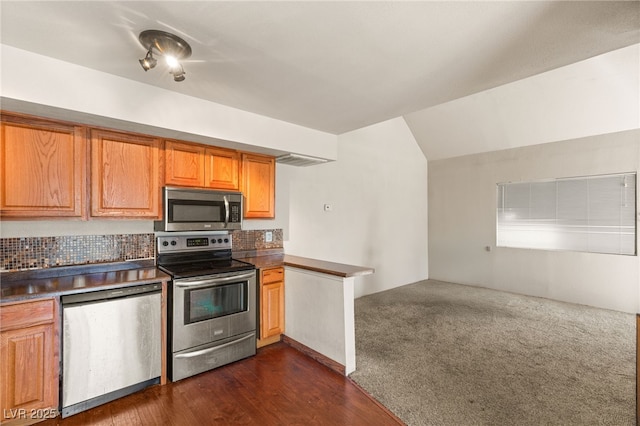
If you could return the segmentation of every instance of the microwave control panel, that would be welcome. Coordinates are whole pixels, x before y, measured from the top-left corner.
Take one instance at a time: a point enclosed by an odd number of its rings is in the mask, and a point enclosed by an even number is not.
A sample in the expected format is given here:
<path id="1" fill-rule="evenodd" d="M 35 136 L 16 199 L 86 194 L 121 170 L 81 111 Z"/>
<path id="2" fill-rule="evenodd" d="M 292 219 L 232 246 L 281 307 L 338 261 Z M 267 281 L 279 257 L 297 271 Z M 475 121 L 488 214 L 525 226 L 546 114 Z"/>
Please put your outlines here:
<path id="1" fill-rule="evenodd" d="M 241 210 L 240 203 L 232 202 L 230 204 L 229 202 L 230 210 L 230 214 L 229 221 L 232 222 L 237 223 L 241 222 L 241 214 L 242 214 Z"/>

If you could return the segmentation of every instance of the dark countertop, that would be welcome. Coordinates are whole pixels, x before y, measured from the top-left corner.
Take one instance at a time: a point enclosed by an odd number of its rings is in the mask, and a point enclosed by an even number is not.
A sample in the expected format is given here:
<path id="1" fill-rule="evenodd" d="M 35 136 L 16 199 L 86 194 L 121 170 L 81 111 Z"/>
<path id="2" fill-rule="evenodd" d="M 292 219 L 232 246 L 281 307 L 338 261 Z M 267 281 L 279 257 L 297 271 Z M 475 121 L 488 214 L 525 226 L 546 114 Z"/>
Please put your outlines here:
<path id="1" fill-rule="evenodd" d="M 241 258 L 237 258 L 246 262 L 252 263 L 257 269 L 261 269 L 275 267 L 284 266 L 283 260 L 284 256 L 283 254 L 272 254 L 268 255 L 258 255 L 247 257 Z"/>
<path id="2" fill-rule="evenodd" d="M 288 266 L 341 277 L 346 278 L 371 274 L 375 272 L 374 268 L 358 266 L 326 261 L 291 255 L 287 255 L 281 252 L 268 251 L 262 252 L 258 250 L 253 252 L 234 253 L 234 257 L 253 264 L 259 269 L 282 266 Z"/>
<path id="3" fill-rule="evenodd" d="M 57 297 L 70 294 L 134 286 L 160 282 L 167 282 L 171 277 L 147 262 L 118 262 L 118 263 L 44 269 L 45 270 L 25 271 L 10 273 L 4 273 L 0 274 L 1 286 L 0 303 L 6 303 L 41 298 Z"/>
<path id="4" fill-rule="evenodd" d="M 70 294 L 134 286 L 169 281 L 171 277 L 154 266 L 153 260 L 122 262 L 42 269 L 41 270 L 0 273 L 0 304 L 40 298 L 57 297 Z M 257 269 L 284 266 L 288 266 L 346 278 L 375 273 L 373 268 L 350 265 L 284 254 L 280 249 L 233 253 L 235 258 L 254 264 Z"/>

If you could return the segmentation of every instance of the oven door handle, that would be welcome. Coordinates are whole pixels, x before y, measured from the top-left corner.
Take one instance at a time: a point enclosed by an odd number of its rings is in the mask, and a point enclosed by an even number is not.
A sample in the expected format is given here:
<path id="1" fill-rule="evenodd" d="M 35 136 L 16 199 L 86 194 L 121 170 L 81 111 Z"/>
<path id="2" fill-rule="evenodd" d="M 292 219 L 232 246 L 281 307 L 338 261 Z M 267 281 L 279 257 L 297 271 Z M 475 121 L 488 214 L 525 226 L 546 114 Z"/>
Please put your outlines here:
<path id="1" fill-rule="evenodd" d="M 217 346 L 183 354 L 175 355 L 175 358 L 191 358 L 210 353 L 241 342 L 251 338 L 255 338 L 255 334 L 251 334 L 227 343 Z"/>
<path id="2" fill-rule="evenodd" d="M 183 282 L 178 281 L 174 281 L 174 285 L 177 287 L 187 288 L 202 287 L 210 286 L 237 280 L 241 280 L 253 278 L 255 276 L 255 272 L 252 271 L 251 273 L 234 275 L 225 277 L 215 278 L 210 278 L 202 280 Z"/>

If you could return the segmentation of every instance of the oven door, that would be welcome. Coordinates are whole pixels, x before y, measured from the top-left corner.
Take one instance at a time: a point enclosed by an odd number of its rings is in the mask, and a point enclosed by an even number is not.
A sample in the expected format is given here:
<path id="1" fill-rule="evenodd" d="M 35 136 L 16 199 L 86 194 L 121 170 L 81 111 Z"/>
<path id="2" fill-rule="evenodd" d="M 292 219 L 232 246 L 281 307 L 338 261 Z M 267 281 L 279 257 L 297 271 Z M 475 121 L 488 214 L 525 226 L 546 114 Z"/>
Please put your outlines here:
<path id="1" fill-rule="evenodd" d="M 172 353 L 256 330 L 256 279 L 255 270 L 248 271 L 222 273 L 208 276 L 173 280 Z"/>

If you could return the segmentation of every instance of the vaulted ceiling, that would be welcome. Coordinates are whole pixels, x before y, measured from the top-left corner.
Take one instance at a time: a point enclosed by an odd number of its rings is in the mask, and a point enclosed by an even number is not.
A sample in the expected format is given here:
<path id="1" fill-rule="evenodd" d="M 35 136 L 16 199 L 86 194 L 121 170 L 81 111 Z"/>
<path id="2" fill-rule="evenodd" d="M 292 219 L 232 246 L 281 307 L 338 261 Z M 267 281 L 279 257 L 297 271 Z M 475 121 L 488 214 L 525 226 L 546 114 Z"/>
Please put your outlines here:
<path id="1" fill-rule="evenodd" d="M 563 66 L 640 42 L 640 1 L 386 1 L 364 2 L 127 1 L 0 1 L 1 43 L 14 47 L 254 113 L 335 134 L 339 134 L 410 113 Z M 176 83 L 161 66 L 144 73 L 138 62 L 146 52 L 137 39 L 140 31 L 157 28 L 180 36 L 190 43 L 194 54 L 184 63 L 186 81 Z"/>

